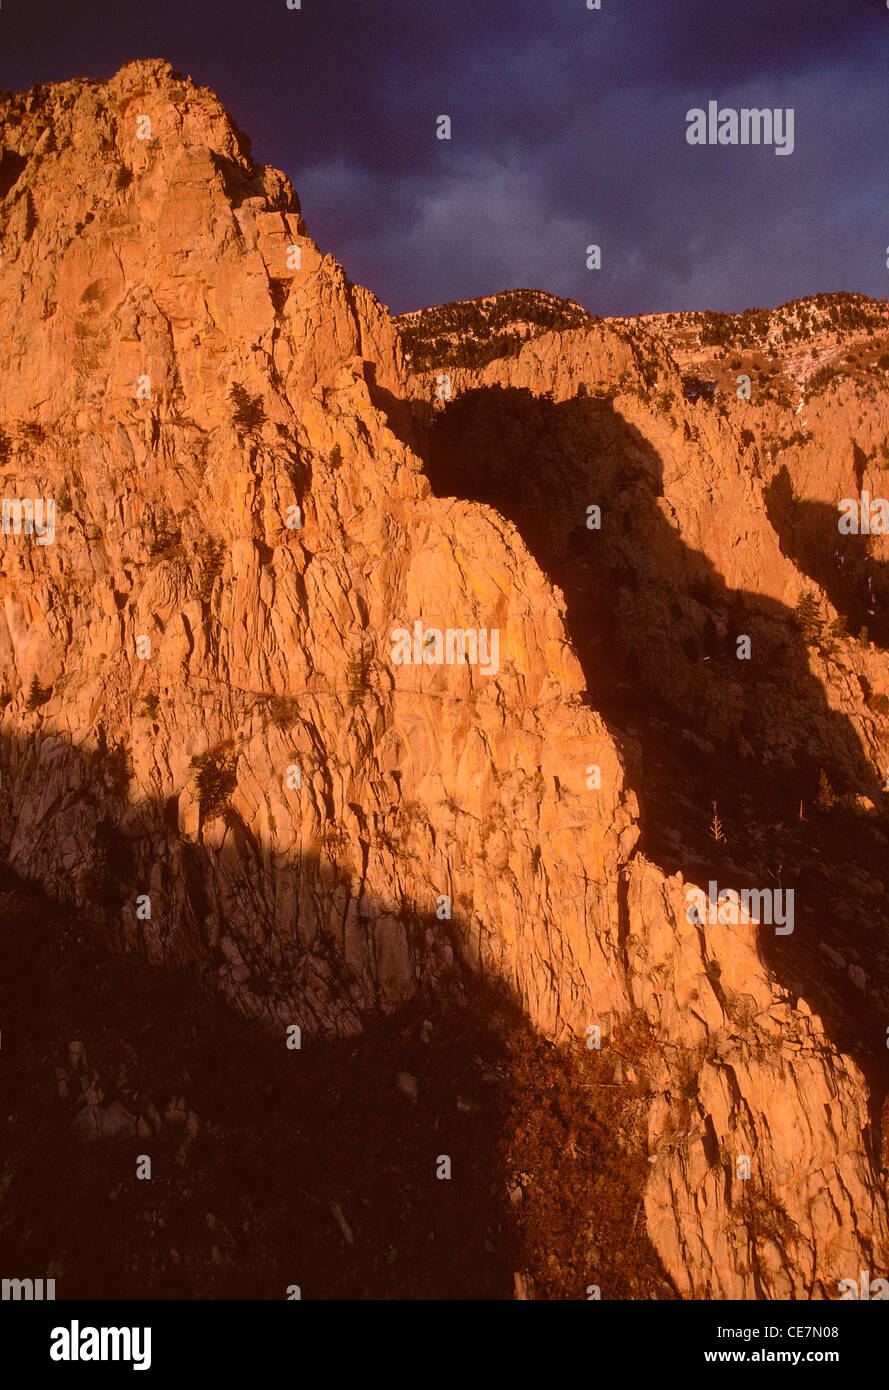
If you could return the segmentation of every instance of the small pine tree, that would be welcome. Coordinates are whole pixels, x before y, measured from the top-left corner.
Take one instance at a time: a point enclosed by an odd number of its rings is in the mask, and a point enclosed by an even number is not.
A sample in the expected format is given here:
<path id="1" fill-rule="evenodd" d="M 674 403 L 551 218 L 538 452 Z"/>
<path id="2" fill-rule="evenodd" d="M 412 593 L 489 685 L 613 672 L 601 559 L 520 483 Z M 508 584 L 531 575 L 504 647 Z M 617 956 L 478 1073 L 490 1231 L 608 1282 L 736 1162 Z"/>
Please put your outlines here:
<path id="1" fill-rule="evenodd" d="M 26 702 L 26 708 L 30 711 L 34 711 L 46 702 L 48 695 L 41 685 L 37 676 L 36 672 L 32 677 Z"/>
<path id="2" fill-rule="evenodd" d="M 334 469 L 338 469 L 342 463 L 342 454 L 340 445 L 336 444 L 331 448 L 328 459 L 329 466 Z"/>
<path id="3" fill-rule="evenodd" d="M 815 803 L 818 810 L 825 813 L 830 811 L 836 806 L 838 799 L 823 769 L 821 769 L 819 776 L 819 788 Z"/>
<path id="4" fill-rule="evenodd" d="M 849 636 L 847 619 L 844 615 L 840 615 L 830 623 L 829 632 L 830 636 L 839 641 L 848 640 Z"/>
<path id="5" fill-rule="evenodd" d="M 804 640 L 808 643 L 814 643 L 820 635 L 822 628 L 822 621 L 819 605 L 814 595 L 809 591 L 803 591 L 798 598 L 795 611 L 795 620 Z"/>
<path id="6" fill-rule="evenodd" d="M 869 634 L 867 626 L 862 626 L 859 632 L 857 640 L 859 646 L 863 649 L 868 649 L 870 644 L 869 638 Z"/>
<path id="7" fill-rule="evenodd" d="M 721 820 L 718 815 L 716 801 L 712 803 L 713 816 L 709 828 L 709 833 L 716 843 L 724 843 L 726 839 Z"/>

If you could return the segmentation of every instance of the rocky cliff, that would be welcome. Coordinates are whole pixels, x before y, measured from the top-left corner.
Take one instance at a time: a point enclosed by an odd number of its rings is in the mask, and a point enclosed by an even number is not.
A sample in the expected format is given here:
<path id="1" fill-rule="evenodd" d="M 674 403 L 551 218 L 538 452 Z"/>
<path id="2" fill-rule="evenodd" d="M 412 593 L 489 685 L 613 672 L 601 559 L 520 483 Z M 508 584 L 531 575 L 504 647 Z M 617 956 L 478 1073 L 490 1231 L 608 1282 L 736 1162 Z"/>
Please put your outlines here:
<path id="1" fill-rule="evenodd" d="M 481 362 L 459 322 L 401 325 L 311 242 L 287 178 L 253 160 L 248 142 L 215 98 L 158 61 L 131 63 L 108 82 L 75 81 L 0 99 L 0 296 L 8 329 L 0 343 L 0 461 L 6 500 L 55 500 L 54 534 L 6 525 L 0 558 L 2 848 L 8 868 L 87 922 L 89 939 L 166 969 L 191 968 L 271 1041 L 297 1026 L 308 1049 L 358 1043 L 380 1018 L 458 1010 L 489 988 L 576 1067 L 617 1092 L 621 1155 L 598 1167 L 577 1153 L 578 1206 L 644 1159 L 639 1203 L 668 1288 L 685 1297 L 835 1298 L 839 1279 L 887 1272 L 889 1233 L 877 1124 L 889 983 L 882 878 L 889 664 L 881 647 L 848 638 L 843 623 L 879 609 L 883 539 L 865 537 L 842 569 L 833 557 L 837 497 L 884 487 L 887 392 L 869 351 L 889 334 L 886 307 L 869 305 L 847 326 L 814 316 L 810 358 L 771 324 L 588 320 L 578 306 L 500 305 L 504 354 Z M 718 876 L 721 887 L 796 890 L 794 934 L 755 922 L 689 922 L 688 890 Z M 147 1124 L 133 1093 L 110 1119 L 102 1092 L 86 1088 L 78 1134 Z M 497 635 L 496 660 L 448 663 L 429 631 Z M 549 1287 L 537 1268 L 515 1270 L 517 1296 Z M 595 1231 L 574 1297 L 596 1281 Z M 803 631 L 794 608 L 805 591 L 818 611 Z M 754 387 L 742 401 L 730 384 L 747 366 Z M 392 660 L 401 630 L 415 659 Z M 860 360 L 832 369 L 840 345 Z"/>

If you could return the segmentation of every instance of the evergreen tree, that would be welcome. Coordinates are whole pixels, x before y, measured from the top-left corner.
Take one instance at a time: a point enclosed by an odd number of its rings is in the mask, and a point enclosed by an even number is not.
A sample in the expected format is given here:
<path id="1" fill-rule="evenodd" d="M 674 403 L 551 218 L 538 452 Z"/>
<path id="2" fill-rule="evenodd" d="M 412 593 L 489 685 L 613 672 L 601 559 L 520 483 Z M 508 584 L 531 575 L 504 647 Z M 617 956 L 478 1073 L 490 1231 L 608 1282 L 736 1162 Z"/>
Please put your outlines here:
<path id="1" fill-rule="evenodd" d="M 816 641 L 821 634 L 822 622 L 819 605 L 814 595 L 809 591 L 804 591 L 798 598 L 795 611 L 795 617 L 797 625 L 805 641 L 810 644 Z"/>
<path id="2" fill-rule="evenodd" d="M 32 678 L 26 703 L 26 707 L 29 711 L 33 711 L 45 703 L 48 697 L 48 692 L 43 689 L 35 672 Z"/>

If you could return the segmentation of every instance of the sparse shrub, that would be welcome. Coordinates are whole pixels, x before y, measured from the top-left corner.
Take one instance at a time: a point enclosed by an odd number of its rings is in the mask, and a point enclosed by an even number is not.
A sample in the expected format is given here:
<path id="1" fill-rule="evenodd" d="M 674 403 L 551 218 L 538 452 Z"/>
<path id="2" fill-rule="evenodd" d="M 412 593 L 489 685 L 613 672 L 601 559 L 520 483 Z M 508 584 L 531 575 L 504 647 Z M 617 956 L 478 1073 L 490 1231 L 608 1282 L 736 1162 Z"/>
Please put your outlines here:
<path id="1" fill-rule="evenodd" d="M 747 994 L 731 994 L 725 1000 L 723 1006 L 725 1014 L 735 1025 L 739 1032 L 746 1032 L 751 1026 L 758 1012 L 758 1006 L 755 999 Z"/>
<path id="2" fill-rule="evenodd" d="M 840 374 L 837 368 L 825 364 L 810 377 L 806 386 L 806 393 L 809 397 L 822 391 Z"/>
<path id="3" fill-rule="evenodd" d="M 225 562 L 224 548 L 221 541 L 208 537 L 202 542 L 201 549 L 202 571 L 200 585 L 200 592 L 202 600 L 206 602 L 210 599 L 216 580 L 221 573 Z"/>
<path id="4" fill-rule="evenodd" d="M 275 696 L 271 698 L 270 707 L 271 721 L 277 728 L 282 729 L 289 727 L 296 721 L 299 710 L 299 702 L 295 697 L 287 696 Z"/>
<path id="5" fill-rule="evenodd" d="M 261 396 L 251 397 L 241 383 L 234 383 L 230 389 L 228 399 L 232 409 L 232 423 L 238 434 L 254 434 L 262 425 L 266 419 Z"/>
<path id="6" fill-rule="evenodd" d="M 129 750 L 123 741 L 119 741 L 114 747 L 109 749 L 104 759 L 103 773 L 106 785 L 113 794 L 119 797 L 125 797 L 133 772 L 132 759 Z"/>
<path id="7" fill-rule="evenodd" d="M 46 440 L 46 431 L 42 425 L 35 421 L 21 420 L 15 424 L 15 435 L 20 446 L 35 448 Z"/>
<path id="8" fill-rule="evenodd" d="M 162 556 L 170 559 L 181 548 L 182 538 L 179 523 L 163 509 L 158 514 L 151 516 L 155 533 L 148 545 L 149 554 L 153 559 Z"/>
<path id="9" fill-rule="evenodd" d="M 349 835 L 346 827 L 337 823 L 332 823 L 321 832 L 320 841 L 332 855 L 345 848 L 349 841 Z"/>
<path id="10" fill-rule="evenodd" d="M 370 660 L 367 654 L 363 651 L 351 658 L 348 664 L 347 671 L 349 685 L 348 694 L 348 706 L 353 708 L 362 703 L 364 696 L 369 691 Z"/>
<path id="11" fill-rule="evenodd" d="M 343 460 L 341 448 L 338 444 L 334 444 L 329 453 L 328 460 L 329 466 L 333 469 L 338 469 L 341 465 Z"/>
<path id="12" fill-rule="evenodd" d="M 224 814 L 229 807 L 231 794 L 237 785 L 237 781 L 233 762 L 224 746 L 210 751 L 192 760 L 192 767 L 198 769 L 197 787 L 200 810 L 202 815 L 209 819 Z"/>
<path id="13" fill-rule="evenodd" d="M 612 1046 L 614 1051 L 623 1061 L 628 1062 L 635 1068 L 640 1069 L 656 1065 L 661 1052 L 660 1047 L 649 1020 L 642 1009 L 634 1009 L 631 1013 L 618 1019 L 612 1030 Z"/>
<path id="14" fill-rule="evenodd" d="M 823 769 L 821 769 L 819 775 L 819 787 L 815 802 L 816 808 L 823 813 L 829 812 L 836 806 L 838 799 Z"/>
<path id="15" fill-rule="evenodd" d="M 148 717 L 153 719 L 156 715 L 160 705 L 159 698 L 155 692 L 149 692 L 144 698 L 142 703 L 143 707 L 143 713 Z"/>
<path id="16" fill-rule="evenodd" d="M 789 1217 L 785 1208 L 773 1193 L 765 1190 L 751 1191 L 748 1183 L 743 1183 L 744 1191 L 737 1205 L 738 1217 L 747 1230 L 749 1239 L 756 1244 L 765 1243 L 781 1249 L 791 1248 L 800 1235 L 798 1229 Z"/>
<path id="17" fill-rule="evenodd" d="M 555 1300 L 573 1299 L 593 1278 L 587 1274 L 591 1264 L 590 1240 L 605 1250 L 621 1250 L 620 1268 L 613 1265 L 607 1279 L 608 1291 L 619 1297 L 621 1270 L 626 1269 L 632 1278 L 648 1258 L 642 1239 L 641 1196 L 644 1189 L 646 1160 L 619 1149 L 614 1138 L 622 1108 L 632 1097 L 632 1088 L 616 1079 L 610 1069 L 610 1048 L 573 1057 L 523 1033 L 511 1040 L 509 1058 L 511 1082 L 506 1112 L 498 1120 L 498 1161 L 505 1172 L 522 1175 L 523 1199 L 515 1209 L 516 1268 L 534 1270 L 535 1296 Z M 611 1175 L 608 1181 L 591 1181 L 590 1175 Z"/>

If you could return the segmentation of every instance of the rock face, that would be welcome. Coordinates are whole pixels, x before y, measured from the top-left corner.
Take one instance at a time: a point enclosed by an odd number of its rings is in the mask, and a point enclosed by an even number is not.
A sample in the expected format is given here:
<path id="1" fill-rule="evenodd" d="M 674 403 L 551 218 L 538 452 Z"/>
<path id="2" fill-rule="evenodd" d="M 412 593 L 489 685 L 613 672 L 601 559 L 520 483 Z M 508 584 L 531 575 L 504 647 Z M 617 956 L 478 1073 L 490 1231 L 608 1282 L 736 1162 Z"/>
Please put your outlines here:
<path id="1" fill-rule="evenodd" d="M 889 747 L 886 721 L 867 701 L 889 683 L 884 653 L 864 647 L 805 648 L 786 618 L 802 589 L 816 590 L 829 619 L 846 592 L 819 581 L 818 519 L 800 517 L 800 500 L 836 507 L 836 487 L 883 484 L 874 442 L 885 437 L 887 392 L 818 400 L 802 437 L 777 453 L 765 444 L 787 414 L 781 402 L 686 400 L 681 372 L 708 373 L 707 354 L 654 320 L 531 332 L 518 353 L 480 366 L 406 365 L 399 330 L 383 307 L 310 241 L 286 177 L 252 161 L 248 143 L 215 98 L 160 62 L 137 62 L 106 83 L 75 81 L 0 100 L 0 299 L 8 329 L 0 342 L 0 447 L 6 499 L 55 499 L 54 536 L 4 533 L 0 552 L 3 854 L 12 869 L 100 921 L 106 939 L 157 964 L 197 963 L 237 1009 L 274 1031 L 297 1025 L 308 1038 L 358 1035 L 370 1010 L 392 1010 L 418 995 L 460 998 L 467 972 L 509 992 L 543 1035 L 580 1050 L 594 1027 L 647 1096 L 650 1174 L 643 1202 L 650 1238 L 683 1297 L 835 1298 L 837 1281 L 889 1264 L 889 1225 L 864 1076 L 780 966 L 764 960 L 767 926 L 689 923 L 687 887 L 708 884 L 706 857 L 645 846 L 646 734 L 616 714 L 614 677 L 662 694 L 698 758 L 729 745 L 780 777 L 807 755 L 847 791 L 877 799 Z M 487 662 L 440 663 L 433 631 L 499 635 Z M 753 678 L 718 646 L 748 631 L 762 660 Z M 585 551 L 589 505 L 604 509 L 598 553 Z M 399 629 L 418 642 L 419 663 L 393 661 Z M 442 371 L 450 376 L 451 403 L 431 406 Z M 483 454 L 480 500 L 466 478 Z M 875 955 L 868 989 L 884 987 Z"/>

